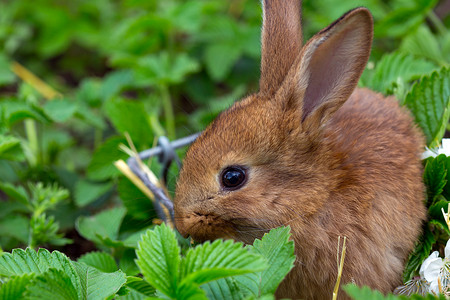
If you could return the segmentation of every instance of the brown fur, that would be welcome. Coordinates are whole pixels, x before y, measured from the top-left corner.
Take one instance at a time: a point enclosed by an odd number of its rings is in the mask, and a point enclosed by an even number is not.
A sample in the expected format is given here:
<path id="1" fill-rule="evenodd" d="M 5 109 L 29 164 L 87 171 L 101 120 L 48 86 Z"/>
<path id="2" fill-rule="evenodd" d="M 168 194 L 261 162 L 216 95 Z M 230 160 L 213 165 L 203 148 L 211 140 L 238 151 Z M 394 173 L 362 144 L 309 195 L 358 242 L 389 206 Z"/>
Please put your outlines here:
<path id="1" fill-rule="evenodd" d="M 288 42 L 273 38 L 263 30 L 263 60 L 281 75 L 284 67 L 284 79 L 262 75 L 268 88 L 237 103 L 218 117 L 202 134 L 189 149 L 178 181 L 175 202 L 176 226 L 181 233 L 200 241 L 219 238 L 230 238 L 250 244 L 272 228 L 283 225 L 290 225 L 297 258 L 294 268 L 278 289 L 277 297 L 313 299 L 330 299 L 337 275 L 336 254 L 338 236 L 348 237 L 347 251 L 341 284 L 353 282 L 388 292 L 401 283 L 401 275 L 404 263 L 418 236 L 426 212 L 423 204 L 424 188 L 421 178 L 420 154 L 423 148 L 423 137 L 413 123 L 409 113 L 392 98 L 385 98 L 367 89 L 354 89 L 369 56 L 372 32 L 372 18 L 366 9 L 360 8 L 350 12 L 311 39 L 292 62 L 292 67 L 284 60 L 271 59 L 268 55 L 274 55 L 274 45 L 269 46 L 272 50 L 264 52 L 264 47 L 274 40 L 281 49 Z M 219 175 L 224 168 L 231 165 L 242 165 L 248 167 L 248 180 L 243 187 L 234 191 L 224 190 L 219 183 Z M 287 16 L 292 24 L 299 21 L 297 13 Z M 280 10 L 284 2 L 267 0 Z M 281 35 L 286 30 L 282 27 L 271 31 Z M 346 299 L 345 292 L 340 292 L 340 299 Z M 271 16 L 266 12 L 264 24 Z"/>

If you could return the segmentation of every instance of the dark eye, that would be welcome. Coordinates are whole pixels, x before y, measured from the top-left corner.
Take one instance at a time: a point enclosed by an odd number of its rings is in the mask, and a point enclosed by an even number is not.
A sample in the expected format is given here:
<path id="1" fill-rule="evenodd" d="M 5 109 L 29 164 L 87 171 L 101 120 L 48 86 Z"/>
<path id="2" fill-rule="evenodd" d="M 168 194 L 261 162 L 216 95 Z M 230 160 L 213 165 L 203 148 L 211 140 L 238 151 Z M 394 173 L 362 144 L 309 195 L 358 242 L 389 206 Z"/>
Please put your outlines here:
<path id="1" fill-rule="evenodd" d="M 242 167 L 238 166 L 231 166 L 224 169 L 221 174 L 221 183 L 224 188 L 228 190 L 235 190 L 241 187 L 246 181 L 246 169 Z"/>

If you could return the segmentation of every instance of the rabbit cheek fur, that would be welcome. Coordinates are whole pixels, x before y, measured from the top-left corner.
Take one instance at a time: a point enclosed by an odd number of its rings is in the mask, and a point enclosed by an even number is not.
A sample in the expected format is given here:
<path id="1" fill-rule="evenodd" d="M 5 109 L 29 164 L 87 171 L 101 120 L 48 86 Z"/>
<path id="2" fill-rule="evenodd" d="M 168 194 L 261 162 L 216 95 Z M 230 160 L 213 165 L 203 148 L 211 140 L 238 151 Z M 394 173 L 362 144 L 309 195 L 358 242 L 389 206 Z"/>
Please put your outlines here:
<path id="1" fill-rule="evenodd" d="M 423 147 L 423 138 L 406 110 L 399 107 L 395 99 L 387 98 L 366 89 L 354 89 L 370 54 L 372 23 L 370 13 L 364 8 L 355 9 L 316 35 L 302 48 L 296 44 L 283 45 L 286 41 L 301 40 L 295 33 L 299 31 L 299 4 L 296 0 L 265 1 L 264 11 L 260 92 L 236 103 L 216 119 L 193 144 L 188 151 L 178 180 L 175 201 L 175 222 L 180 233 L 200 241 L 226 237 L 250 244 L 272 228 L 290 224 L 297 259 L 294 268 L 277 289 L 277 297 L 313 299 L 327 299 L 331 297 L 337 275 L 336 256 L 339 235 L 348 237 L 347 250 L 341 284 L 352 282 L 388 292 L 401 283 L 403 266 L 419 235 L 422 222 L 425 218 L 424 187 L 421 178 L 420 154 Z M 230 191 L 221 186 L 221 172 L 229 166 L 243 166 L 246 171 L 246 181 L 240 188 Z M 269 32 L 289 37 L 272 41 Z M 277 24 L 298 27 L 297 31 L 290 28 L 284 29 Z M 345 293 L 340 291 L 340 299 L 347 299 Z"/>

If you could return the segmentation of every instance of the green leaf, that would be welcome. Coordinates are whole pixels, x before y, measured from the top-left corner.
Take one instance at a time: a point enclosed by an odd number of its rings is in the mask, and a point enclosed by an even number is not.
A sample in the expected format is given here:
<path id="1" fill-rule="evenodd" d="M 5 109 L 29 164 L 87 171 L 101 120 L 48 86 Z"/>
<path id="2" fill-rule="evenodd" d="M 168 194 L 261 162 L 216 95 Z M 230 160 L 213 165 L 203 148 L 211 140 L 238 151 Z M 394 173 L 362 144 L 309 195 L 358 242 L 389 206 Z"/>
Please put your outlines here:
<path id="1" fill-rule="evenodd" d="M 45 113 L 55 122 L 64 122 L 71 118 L 74 114 L 77 109 L 76 103 L 67 99 L 54 99 L 56 100 L 48 101 L 45 103 L 43 108 Z"/>
<path id="2" fill-rule="evenodd" d="M 424 182 L 427 188 L 428 201 L 428 206 L 434 203 L 434 199 L 442 193 L 447 182 L 447 157 L 442 154 L 435 158 L 431 158 L 427 159 L 427 160 L 424 172 Z"/>
<path id="3" fill-rule="evenodd" d="M 255 296 L 275 293 L 276 289 L 283 279 L 289 272 L 293 268 L 293 264 L 295 260 L 294 247 L 293 241 L 289 241 L 290 233 L 290 226 L 272 229 L 269 233 L 265 234 L 261 240 L 255 240 L 252 247 L 250 247 L 250 252 L 263 256 L 268 262 L 269 268 L 261 272 L 249 274 L 235 278 L 242 288 L 243 284 L 247 290 L 248 288 Z"/>
<path id="4" fill-rule="evenodd" d="M 190 57 L 185 53 L 179 53 L 175 56 L 169 56 L 168 52 L 163 51 L 156 55 L 153 54 L 141 57 L 136 64 L 136 78 L 142 84 L 165 85 L 181 83 L 188 74 L 195 72 L 199 69 L 199 65 L 197 61 Z"/>
<path id="5" fill-rule="evenodd" d="M 430 254 L 432 247 L 436 241 L 436 239 L 433 234 L 428 227 L 426 227 L 423 234 L 417 242 L 413 251 L 409 256 L 408 260 L 404 269 L 403 278 L 403 282 L 406 282 L 416 275 L 421 266 L 423 262 Z"/>
<path id="6" fill-rule="evenodd" d="M 68 257 L 58 251 L 54 251 L 51 253 L 45 249 L 39 249 L 37 252 L 29 248 L 25 250 L 21 249 L 15 249 L 10 253 L 4 253 L 0 258 L 0 276 L 20 276 L 24 274 L 31 274 L 40 275 L 46 272 L 51 268 L 64 271 L 70 279 L 75 288 L 75 290 L 81 292 L 80 297 L 83 297 L 83 291 L 81 288 L 81 281 L 72 263 Z"/>
<path id="7" fill-rule="evenodd" d="M 138 248 L 136 252 L 138 258 L 136 262 L 145 278 L 152 286 L 167 296 L 174 298 L 177 285 L 180 261 L 180 250 L 174 232 L 164 224 L 157 226 L 154 230 L 150 230 L 144 235 L 138 245 Z"/>
<path id="8" fill-rule="evenodd" d="M 136 275 L 139 273 L 139 269 L 136 264 L 135 261 L 136 258 L 135 249 L 132 249 L 128 248 L 127 250 L 126 248 L 119 262 L 119 268 L 128 275 Z"/>
<path id="9" fill-rule="evenodd" d="M 58 269 L 50 268 L 49 270 L 34 279 L 32 284 L 27 288 L 26 298 L 32 300 L 50 299 L 59 300 L 78 300 L 79 298 L 77 294 L 77 291 L 73 285 L 69 276 L 62 270 Z"/>
<path id="10" fill-rule="evenodd" d="M 27 286 L 29 286 L 32 279 L 33 279 L 33 275 L 29 274 L 25 274 L 21 276 L 16 276 L 10 277 L 8 281 L 5 282 L 0 285 L 0 300 L 6 300 L 23 299 L 24 292 L 26 291 Z"/>
<path id="11" fill-rule="evenodd" d="M 117 265 L 114 259 L 110 254 L 103 252 L 90 252 L 80 257 L 77 261 L 83 263 L 84 263 L 89 266 L 93 267 L 101 271 L 106 273 L 110 273 L 114 272 L 118 270 Z"/>
<path id="12" fill-rule="evenodd" d="M 444 58 L 437 39 L 426 25 L 421 25 L 416 31 L 411 34 L 407 35 L 402 41 L 400 48 L 403 51 L 420 57 L 424 57 L 441 65 L 445 65 L 445 58 Z"/>
<path id="13" fill-rule="evenodd" d="M 126 177 L 121 177 L 118 182 L 117 189 L 121 200 L 124 205 L 127 209 L 127 213 L 135 219 L 144 220 L 148 220 L 155 216 L 154 213 L 154 208 L 151 200 L 140 190 Z"/>
<path id="14" fill-rule="evenodd" d="M 193 282 L 182 282 L 177 286 L 176 295 L 176 299 L 191 300 L 207 300 L 206 294 L 204 290 L 201 289 L 198 285 L 194 284 L 191 283 Z"/>
<path id="15" fill-rule="evenodd" d="M 49 122 L 50 120 L 41 110 L 41 109 L 35 106 L 26 103 L 20 102 L 16 99 L 14 100 L 4 100 L 0 101 L 0 111 L 4 112 L 5 116 L 8 116 L 8 125 L 10 126 L 17 122 L 21 121 L 25 119 L 30 118 L 36 120 L 40 122 L 45 123 Z"/>
<path id="16" fill-rule="evenodd" d="M 88 167 L 88 178 L 94 180 L 106 180 L 118 175 L 122 173 L 113 165 L 114 161 L 122 159 L 127 159 L 128 155 L 123 152 L 119 150 L 119 144 L 127 144 L 126 139 L 118 136 L 114 136 L 110 138 L 99 147 L 98 147 L 94 153 L 91 161 Z"/>
<path id="17" fill-rule="evenodd" d="M 206 293 L 208 300 L 238 300 L 242 299 L 242 295 L 235 281 L 231 278 L 220 278 L 222 279 L 215 280 L 202 285 L 201 287 Z"/>
<path id="18" fill-rule="evenodd" d="M 417 0 L 415 1 L 409 1 L 404 3 L 410 4 L 408 6 L 404 5 L 394 10 L 390 11 L 388 15 L 375 26 L 375 35 L 377 38 L 384 37 L 399 37 L 403 36 L 421 24 L 428 14 L 436 4 L 438 0 Z"/>
<path id="19" fill-rule="evenodd" d="M 1 190 L 8 196 L 12 199 L 17 201 L 25 205 L 29 205 L 29 197 L 26 191 L 23 186 L 15 186 L 10 183 L 4 182 L 0 182 L 0 190 Z"/>
<path id="20" fill-rule="evenodd" d="M 411 110 L 415 118 L 416 122 L 423 130 L 427 139 L 427 145 L 432 148 L 436 147 L 439 143 L 443 136 L 442 127 L 446 125 L 449 121 L 450 91 L 450 69 L 443 68 L 438 71 L 433 72 L 430 76 L 424 76 L 419 82 L 415 83 L 410 92 L 407 94 L 405 102 L 406 106 Z"/>
<path id="21" fill-rule="evenodd" d="M 141 278 L 140 277 L 128 276 L 127 279 L 126 285 L 131 289 L 135 290 L 141 294 L 142 294 L 149 297 L 154 296 L 156 291 L 154 287 L 152 287 L 149 283 L 145 281 Z"/>
<path id="22" fill-rule="evenodd" d="M 206 49 L 205 54 L 205 61 L 208 72 L 212 78 L 216 81 L 221 81 L 230 73 L 231 69 L 238 59 L 242 54 L 242 50 L 234 44 L 236 43 L 229 42 L 221 43 L 209 45 Z"/>
<path id="23" fill-rule="evenodd" d="M 90 300 L 103 299 L 114 296 L 126 282 L 126 276 L 123 272 L 119 270 L 115 272 L 111 273 L 105 273 L 100 271 L 93 267 L 88 266 L 82 263 L 74 262 L 75 267 L 81 279 L 82 284 L 82 288 L 85 290 L 87 299 Z"/>
<path id="24" fill-rule="evenodd" d="M 103 211 L 94 216 L 90 217 L 86 217 L 82 216 L 77 219 L 76 224 L 77 231 L 85 238 L 94 242 L 98 244 L 103 244 L 101 237 L 105 238 L 109 238 L 112 240 L 117 240 L 118 236 L 119 229 L 123 219 L 126 213 L 126 209 L 123 207 L 116 207 L 111 209 Z"/>
<path id="25" fill-rule="evenodd" d="M 208 242 L 197 246 L 193 249 L 189 249 L 185 257 L 182 261 L 181 268 L 181 276 L 182 282 L 194 282 L 199 285 L 210 281 L 229 276 L 238 275 L 252 272 L 261 271 L 268 267 L 261 255 L 258 255 L 250 252 L 240 243 L 236 243 L 231 240 L 224 241 L 222 240 L 217 240 L 212 243 Z"/>
<path id="26" fill-rule="evenodd" d="M 441 294 L 437 296 L 432 294 L 428 294 L 424 296 L 416 294 L 407 297 L 402 295 L 397 296 L 395 295 L 389 294 L 385 296 L 381 292 L 376 290 L 371 290 L 368 286 L 360 287 L 353 284 L 348 284 L 343 287 L 343 289 L 346 293 L 352 297 L 352 299 L 358 300 L 362 299 L 367 300 L 404 300 L 408 299 L 413 300 L 444 300 L 446 299 L 445 295 Z"/>
<path id="27" fill-rule="evenodd" d="M 0 159 L 4 159 L 16 161 L 20 161 L 24 160 L 24 156 L 23 151 L 21 147 L 21 141 L 17 138 L 13 136 L 0 134 Z"/>
<path id="28" fill-rule="evenodd" d="M 91 203 L 112 189 L 113 185 L 113 182 L 100 183 L 96 183 L 86 180 L 80 180 L 76 182 L 75 191 L 75 204 L 80 207 L 84 206 Z"/>
<path id="29" fill-rule="evenodd" d="M 432 220 L 439 220 L 445 223 L 444 218 L 442 212 L 442 207 L 446 212 L 448 209 L 448 205 L 450 201 L 448 201 L 442 196 L 438 197 L 437 197 L 436 201 L 428 208 L 428 213 Z"/>
<path id="30" fill-rule="evenodd" d="M 368 287 L 366 286 L 362 287 L 358 287 L 357 285 L 352 284 L 348 284 L 343 287 L 344 291 L 354 299 L 357 300 L 361 299 L 368 300 L 392 300 L 403 299 L 398 296 L 395 296 L 391 294 L 384 296 L 381 292 L 372 290 Z"/>
<path id="31" fill-rule="evenodd" d="M 28 244 L 29 234 L 30 233 L 29 228 L 30 222 L 28 218 L 21 215 L 11 215 L 0 219 L 0 231 L 2 234 L 2 236 L 7 236 L 12 237 L 16 239 L 20 242 L 24 244 Z"/>
<path id="32" fill-rule="evenodd" d="M 132 84 L 134 79 L 132 70 L 119 70 L 109 73 L 104 79 L 101 87 L 100 94 L 103 100 L 108 100 L 119 94 L 125 87 Z"/>
<path id="33" fill-rule="evenodd" d="M 419 78 L 422 74 L 430 72 L 436 68 L 432 63 L 422 59 L 415 58 L 411 55 L 399 52 L 394 52 L 389 54 L 385 54 L 376 65 L 374 70 L 373 77 L 368 81 L 369 87 L 377 91 L 387 94 L 389 90 L 392 90 L 393 85 L 400 80 L 404 83 L 406 83 L 414 79 Z"/>
<path id="34" fill-rule="evenodd" d="M 11 71 L 10 66 L 10 62 L 6 56 L 2 53 L 0 53 L 0 87 L 6 85 L 14 83 L 14 82 L 16 78 L 13 72 Z"/>
<path id="35" fill-rule="evenodd" d="M 115 99 L 111 99 L 105 103 L 104 110 L 118 132 L 124 134 L 122 133 L 128 132 L 133 140 L 133 141 L 142 145 L 150 145 L 153 140 L 152 132 L 144 105 L 142 102 L 128 101 Z"/>

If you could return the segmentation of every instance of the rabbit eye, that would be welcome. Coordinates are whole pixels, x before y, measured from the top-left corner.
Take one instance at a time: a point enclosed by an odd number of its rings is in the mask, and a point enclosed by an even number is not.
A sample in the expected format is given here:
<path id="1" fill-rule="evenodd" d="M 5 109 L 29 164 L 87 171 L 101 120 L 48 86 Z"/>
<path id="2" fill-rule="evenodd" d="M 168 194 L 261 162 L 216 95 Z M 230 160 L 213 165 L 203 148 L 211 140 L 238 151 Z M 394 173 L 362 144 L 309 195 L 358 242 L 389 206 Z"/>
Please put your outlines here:
<path id="1" fill-rule="evenodd" d="M 226 168 L 222 171 L 221 178 L 221 183 L 223 187 L 227 190 L 235 190 L 241 187 L 246 181 L 246 172 L 245 168 L 238 166 L 231 166 Z"/>

